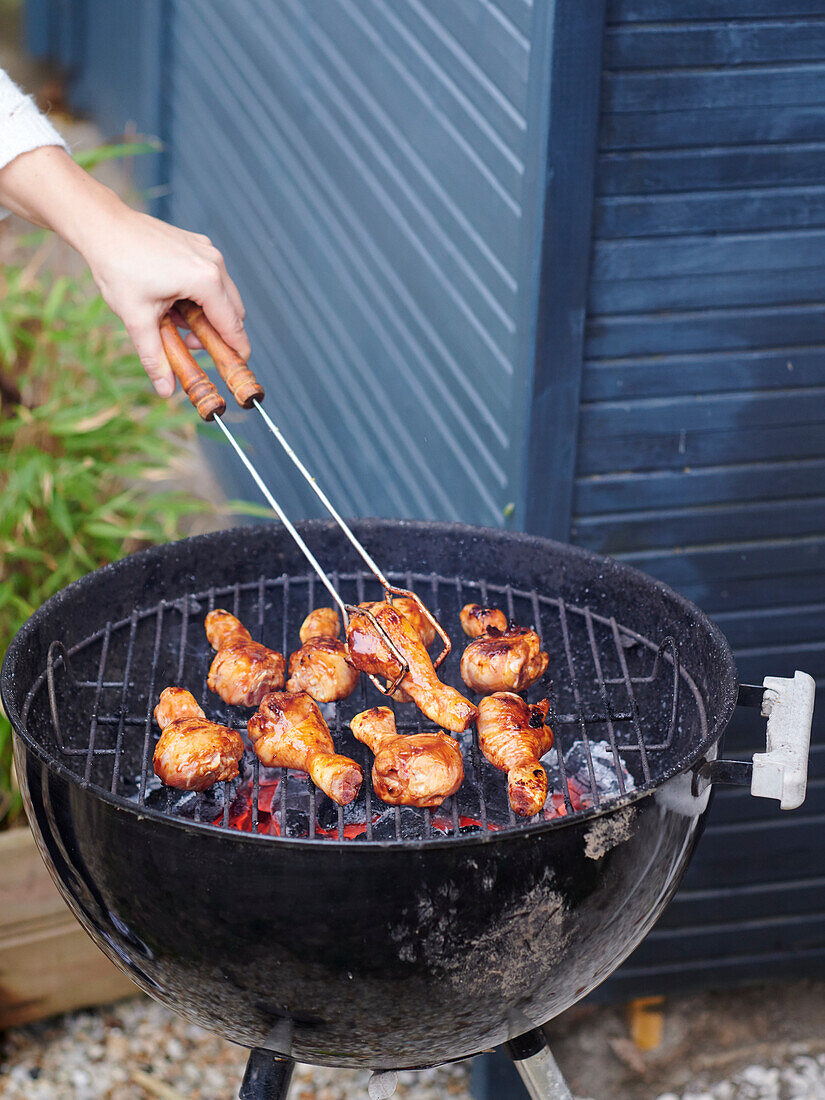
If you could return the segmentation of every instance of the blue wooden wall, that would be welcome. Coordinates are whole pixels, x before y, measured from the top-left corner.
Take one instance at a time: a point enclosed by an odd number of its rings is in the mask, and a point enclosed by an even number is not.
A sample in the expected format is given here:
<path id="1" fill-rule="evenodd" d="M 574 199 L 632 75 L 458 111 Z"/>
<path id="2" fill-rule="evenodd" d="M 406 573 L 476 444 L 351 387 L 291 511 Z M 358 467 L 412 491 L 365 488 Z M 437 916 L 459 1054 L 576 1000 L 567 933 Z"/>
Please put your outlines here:
<path id="1" fill-rule="evenodd" d="M 529 528 L 621 557 L 668 581 L 713 614 L 735 646 L 743 680 L 805 669 L 825 679 L 825 0 L 606 0 L 514 0 L 278 0 L 154 0 L 136 5 L 90 0 L 30 0 L 32 42 L 54 53 L 56 36 L 69 54 L 80 102 L 114 133 L 130 120 L 165 139 L 163 214 L 209 233 L 223 250 L 247 303 L 256 369 L 270 388 L 268 404 L 346 512 L 444 517 Z M 721 793 L 685 886 L 656 930 L 607 988 L 613 996 L 748 978 L 825 972 L 825 851 L 818 839 L 825 810 L 825 701 L 820 693 L 809 797 L 804 811 L 788 815 L 741 792 Z M 314 509 L 248 414 L 236 420 L 287 505 L 299 515 Z M 744 756 L 760 747 L 765 724 L 751 715 L 734 723 L 727 748 Z M 233 489 L 249 495 L 248 482 L 239 474 Z"/>
<path id="2" fill-rule="evenodd" d="M 825 4 L 820 0 L 693 0 L 609 0 L 605 42 L 593 244 L 571 522 L 572 540 L 623 559 L 662 578 L 711 613 L 733 644 L 743 681 L 805 669 L 825 683 L 825 47 Z M 631 989 L 743 976 L 821 973 L 825 962 L 825 852 L 820 841 L 825 804 L 825 698 L 820 690 L 809 792 L 804 810 L 790 815 L 741 791 L 718 794 L 706 835 L 684 886 L 662 922 L 621 973 L 619 986 Z M 727 746 L 743 755 L 759 748 L 764 722 L 738 720 Z"/>
<path id="3" fill-rule="evenodd" d="M 522 438 L 535 305 L 528 294 L 541 238 L 547 103 L 547 56 L 552 0 L 511 0 L 495 5 L 462 0 L 445 5 L 433 0 L 341 0 L 323 5 L 255 0 L 178 0 L 172 7 L 172 78 L 167 125 L 173 168 L 166 214 L 181 225 L 205 227 L 224 251 L 247 305 L 255 368 L 267 386 L 275 415 L 344 513 L 425 516 L 502 524 L 511 501 L 523 518 Z M 275 474 L 285 504 L 299 513 L 314 514 L 318 504 L 302 485 Z M 247 415 L 242 430 L 258 457 L 272 455 L 269 436 Z"/>
<path id="4" fill-rule="evenodd" d="M 164 137 L 164 73 L 168 64 L 167 23 L 170 12 L 169 0 L 26 0 L 23 10 L 25 35 L 31 52 L 55 60 L 69 79 L 73 109 L 94 119 L 107 136 L 115 137 L 127 132 L 159 138 Z M 163 155 L 136 157 L 131 166 L 135 182 L 151 200 L 164 193 L 168 180 L 167 158 Z"/>

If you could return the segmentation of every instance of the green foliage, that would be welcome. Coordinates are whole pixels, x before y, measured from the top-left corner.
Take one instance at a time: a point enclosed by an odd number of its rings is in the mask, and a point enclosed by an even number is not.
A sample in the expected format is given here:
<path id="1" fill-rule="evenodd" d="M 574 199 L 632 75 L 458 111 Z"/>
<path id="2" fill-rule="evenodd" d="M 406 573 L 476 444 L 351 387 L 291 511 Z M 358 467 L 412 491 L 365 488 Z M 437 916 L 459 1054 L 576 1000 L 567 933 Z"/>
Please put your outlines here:
<path id="1" fill-rule="evenodd" d="M 162 401 L 155 396 L 119 323 L 87 285 L 65 277 L 33 276 L 23 268 L 8 268 L 0 274 L 0 656 L 19 626 L 48 597 L 75 578 L 142 546 L 176 537 L 183 517 L 210 507 L 203 502 L 159 486 L 170 474 L 170 465 L 180 456 L 183 437 L 194 432 L 195 418 L 188 404 Z M 10 727 L 0 710 L 0 821 L 15 811 L 16 799 L 12 793 Z"/>
<path id="2" fill-rule="evenodd" d="M 100 164 L 113 160 L 120 160 L 138 155 L 161 151 L 162 145 L 158 142 L 153 140 L 144 142 L 126 142 L 100 145 L 90 150 L 79 151 L 74 154 L 74 158 L 81 167 L 88 171 L 92 171 Z"/>

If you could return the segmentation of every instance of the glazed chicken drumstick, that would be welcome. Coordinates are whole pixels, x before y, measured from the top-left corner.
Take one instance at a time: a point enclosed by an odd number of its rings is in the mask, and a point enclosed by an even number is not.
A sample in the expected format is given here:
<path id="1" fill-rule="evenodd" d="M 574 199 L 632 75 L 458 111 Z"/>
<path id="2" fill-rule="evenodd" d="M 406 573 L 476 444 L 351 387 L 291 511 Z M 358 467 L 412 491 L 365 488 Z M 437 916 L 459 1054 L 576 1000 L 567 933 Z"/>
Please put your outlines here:
<path id="1" fill-rule="evenodd" d="M 464 779 L 463 759 L 457 741 L 442 731 L 432 731 L 408 735 L 398 734 L 392 709 L 386 707 L 376 707 L 356 715 L 350 723 L 353 735 L 368 746 L 375 755 L 372 771 L 373 786 L 377 795 L 389 804 L 428 808 L 440 806 L 445 799 L 457 791 Z"/>
<path id="2" fill-rule="evenodd" d="M 409 666 L 400 686 L 408 694 L 423 713 L 437 725 L 454 732 L 463 732 L 477 717 L 477 708 L 456 690 L 440 681 L 418 633 L 411 621 L 392 604 L 379 602 L 364 605 L 350 614 L 347 630 L 347 638 L 351 659 L 356 668 L 373 675 L 385 678 L 392 684 L 404 668 L 392 653 L 368 616 L 358 611 L 369 610 L 381 625 Z"/>
<path id="3" fill-rule="evenodd" d="M 333 741 L 328 728 L 315 702 L 307 693 L 271 692 L 264 697 L 257 712 L 248 722 L 247 729 L 256 754 L 265 767 L 285 767 L 307 772 L 314 783 L 339 805 L 347 805 L 356 797 L 363 778 L 360 766 L 349 758 L 335 753 Z"/>
<path id="4" fill-rule="evenodd" d="M 209 689 L 217 694 L 228 704 L 248 707 L 257 706 L 267 692 L 284 687 L 285 658 L 281 653 L 253 641 L 249 632 L 235 616 L 222 609 L 215 609 L 207 614 L 205 624 L 208 640 L 217 653 L 210 668 L 207 682 Z"/>
<path id="5" fill-rule="evenodd" d="M 350 661 L 347 647 L 338 637 L 340 629 L 340 620 L 336 611 L 332 607 L 314 609 L 305 619 L 300 631 L 302 647 L 291 655 L 289 661 L 289 677 L 286 686 L 288 692 L 306 691 L 314 700 L 321 702 L 331 702 L 345 699 L 353 692 L 359 681 L 359 674 Z"/>
<path id="6" fill-rule="evenodd" d="M 181 687 L 167 687 L 162 693 L 154 712 L 155 719 L 163 731 L 156 745 L 153 760 L 154 771 L 167 786 L 185 790 L 203 791 L 220 781 L 235 778 L 238 774 L 238 764 L 243 755 L 245 745 L 236 731 L 209 721 L 191 693 Z"/>
<path id="7" fill-rule="evenodd" d="M 553 732 L 545 723 L 549 702 L 545 700 L 536 704 L 529 704 L 519 696 L 511 693 L 500 692 L 483 698 L 480 703 L 477 725 L 479 745 L 486 759 L 495 767 L 507 773 L 509 802 L 514 812 L 522 816 L 532 816 L 541 810 L 547 798 L 547 775 L 539 760 L 553 745 Z"/>
<path id="8" fill-rule="evenodd" d="M 467 603 L 460 612 L 460 621 L 465 634 L 473 639 L 485 634 L 491 626 L 501 632 L 507 630 L 508 623 L 504 612 L 496 608 L 483 606 L 476 603 Z"/>
<path id="9" fill-rule="evenodd" d="M 377 602 L 367 601 L 358 607 L 364 607 L 375 615 L 375 607 L 393 607 L 405 617 L 420 639 L 424 649 L 429 649 L 436 637 L 436 629 L 415 601 L 408 596 L 396 596 L 395 598 Z"/>
<path id="10" fill-rule="evenodd" d="M 397 597 L 390 601 L 391 605 L 403 614 L 413 626 L 426 649 L 432 645 L 436 633 L 435 629 L 423 613 L 415 600 L 409 597 Z"/>
<path id="11" fill-rule="evenodd" d="M 408 596 L 398 596 L 394 599 L 386 599 L 382 602 L 376 603 L 364 603 L 359 605 L 374 613 L 376 607 L 384 607 L 388 604 L 393 607 L 405 617 L 420 639 L 424 649 L 429 649 L 436 636 L 436 630 L 415 601 Z M 393 698 L 398 703 L 413 703 L 412 697 L 401 686 L 393 693 Z"/>
<path id="12" fill-rule="evenodd" d="M 541 643 L 538 635 L 534 630 L 510 624 L 504 631 L 488 625 L 485 632 L 469 643 L 462 656 L 460 666 L 461 676 L 469 688 L 480 693 L 503 691 L 524 691 L 537 681 L 547 668 L 549 658 L 547 653 L 541 650 Z"/>

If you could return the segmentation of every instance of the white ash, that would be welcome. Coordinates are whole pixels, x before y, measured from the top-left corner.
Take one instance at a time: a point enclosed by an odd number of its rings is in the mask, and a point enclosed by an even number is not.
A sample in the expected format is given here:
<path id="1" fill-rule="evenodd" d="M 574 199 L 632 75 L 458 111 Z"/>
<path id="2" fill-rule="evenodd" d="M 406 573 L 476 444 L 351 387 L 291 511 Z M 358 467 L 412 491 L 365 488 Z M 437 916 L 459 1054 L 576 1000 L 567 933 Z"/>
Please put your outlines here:
<path id="1" fill-rule="evenodd" d="M 146 997 L 139 998 L 7 1031 L 0 1046 L 0 1099 L 5 1100 L 151 1100 L 159 1096 L 189 1100 L 222 1100 L 237 1096 L 248 1052 L 186 1021 Z M 367 1100 L 370 1072 L 297 1066 L 289 1100 Z M 396 1095 L 401 1100 L 470 1100 L 468 1067 L 462 1064 L 432 1070 L 399 1073 Z"/>
<path id="2" fill-rule="evenodd" d="M 589 747 L 596 787 L 600 798 L 619 797 L 622 793 L 617 773 L 617 761 L 609 741 L 589 741 Z M 586 746 L 582 740 L 576 740 L 564 755 L 565 776 L 581 790 L 581 808 L 589 808 L 593 805 L 592 784 Z M 563 794 L 563 784 L 558 762 L 558 753 L 554 746 L 541 760 L 548 774 L 548 791 Z M 619 754 L 618 766 L 623 782 L 625 793 L 635 789 L 636 784 L 623 759 Z"/>

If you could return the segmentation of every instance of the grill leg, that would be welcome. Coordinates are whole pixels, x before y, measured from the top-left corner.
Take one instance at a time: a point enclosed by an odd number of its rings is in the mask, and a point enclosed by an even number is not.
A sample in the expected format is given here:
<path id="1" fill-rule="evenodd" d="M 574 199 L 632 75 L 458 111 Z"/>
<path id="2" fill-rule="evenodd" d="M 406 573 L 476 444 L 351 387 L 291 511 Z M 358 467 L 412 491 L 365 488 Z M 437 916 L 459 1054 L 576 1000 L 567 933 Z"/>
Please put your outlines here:
<path id="1" fill-rule="evenodd" d="M 239 1100 L 286 1100 L 294 1068 L 293 1059 L 282 1058 L 268 1051 L 260 1049 L 253 1049 L 250 1054 L 239 1095 Z"/>
<path id="2" fill-rule="evenodd" d="M 506 1048 L 514 1062 L 531 1100 L 573 1100 L 572 1095 L 556 1062 L 540 1030 L 536 1029 L 507 1044 Z"/>

